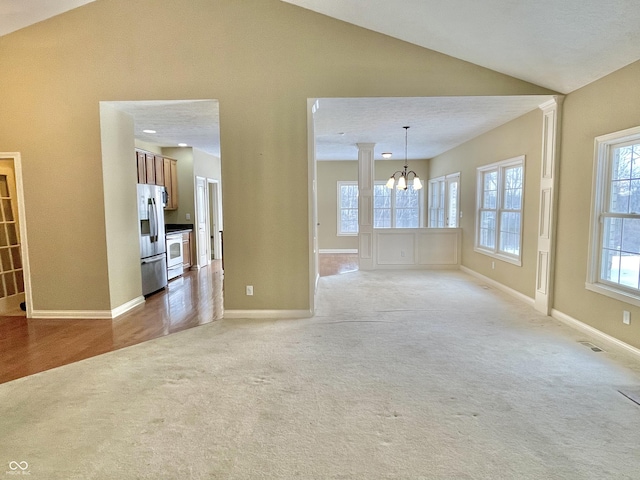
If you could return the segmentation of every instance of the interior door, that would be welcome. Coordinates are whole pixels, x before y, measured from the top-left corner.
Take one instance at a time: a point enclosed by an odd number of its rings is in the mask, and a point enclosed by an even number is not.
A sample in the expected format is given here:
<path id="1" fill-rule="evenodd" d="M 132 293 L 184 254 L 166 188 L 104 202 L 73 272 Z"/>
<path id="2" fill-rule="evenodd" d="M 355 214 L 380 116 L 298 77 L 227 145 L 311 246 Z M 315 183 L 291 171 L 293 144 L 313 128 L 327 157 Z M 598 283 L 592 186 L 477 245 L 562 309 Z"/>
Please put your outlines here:
<path id="1" fill-rule="evenodd" d="M 208 253 L 209 247 L 208 230 L 207 226 L 208 212 L 206 183 L 206 179 L 202 177 L 196 177 L 196 207 L 197 223 L 196 227 L 197 231 L 197 243 L 198 265 L 200 267 L 208 265 L 210 262 L 210 256 Z"/>
<path id="2" fill-rule="evenodd" d="M 14 169 L 12 161 L 2 159 L 0 163 L 0 315 L 10 315 L 20 312 L 20 303 L 25 301 L 23 264 L 21 252 L 20 231 L 18 222 L 17 199 Z"/>

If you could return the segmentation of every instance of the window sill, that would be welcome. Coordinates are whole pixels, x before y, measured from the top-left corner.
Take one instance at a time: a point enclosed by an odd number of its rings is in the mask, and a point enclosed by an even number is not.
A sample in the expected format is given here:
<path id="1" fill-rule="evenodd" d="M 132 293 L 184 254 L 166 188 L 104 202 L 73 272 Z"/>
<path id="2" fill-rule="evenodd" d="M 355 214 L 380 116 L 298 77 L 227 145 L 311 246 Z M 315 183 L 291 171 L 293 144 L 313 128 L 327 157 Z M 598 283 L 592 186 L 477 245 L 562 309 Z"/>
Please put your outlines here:
<path id="1" fill-rule="evenodd" d="M 517 266 L 522 266 L 522 262 L 521 258 L 517 258 L 508 256 L 503 254 L 497 253 L 479 248 L 480 247 L 474 247 L 474 251 L 481 254 L 503 261 Z"/>
<path id="2" fill-rule="evenodd" d="M 601 294 L 620 301 L 640 307 L 640 296 L 636 295 L 611 287 L 601 284 L 585 282 L 585 288 L 590 291 Z"/>

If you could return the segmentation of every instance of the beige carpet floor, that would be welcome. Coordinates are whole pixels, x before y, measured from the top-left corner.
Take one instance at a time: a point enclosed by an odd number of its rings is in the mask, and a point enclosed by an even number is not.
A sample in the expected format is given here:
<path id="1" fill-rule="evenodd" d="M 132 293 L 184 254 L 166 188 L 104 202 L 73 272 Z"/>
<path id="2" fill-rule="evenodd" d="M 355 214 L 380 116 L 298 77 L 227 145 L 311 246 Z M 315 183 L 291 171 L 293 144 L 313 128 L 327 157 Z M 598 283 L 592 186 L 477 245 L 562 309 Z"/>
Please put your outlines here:
<path id="1" fill-rule="evenodd" d="M 377 272 L 354 272 L 321 279 L 318 315 L 312 319 L 247 321 L 224 320 L 0 385 L 0 478 L 22 478 L 22 466 L 32 479 L 615 479 L 640 479 L 640 406 L 617 391 L 640 392 L 640 361 L 619 352 L 595 352 L 578 341 L 591 340 L 461 272 Z"/>

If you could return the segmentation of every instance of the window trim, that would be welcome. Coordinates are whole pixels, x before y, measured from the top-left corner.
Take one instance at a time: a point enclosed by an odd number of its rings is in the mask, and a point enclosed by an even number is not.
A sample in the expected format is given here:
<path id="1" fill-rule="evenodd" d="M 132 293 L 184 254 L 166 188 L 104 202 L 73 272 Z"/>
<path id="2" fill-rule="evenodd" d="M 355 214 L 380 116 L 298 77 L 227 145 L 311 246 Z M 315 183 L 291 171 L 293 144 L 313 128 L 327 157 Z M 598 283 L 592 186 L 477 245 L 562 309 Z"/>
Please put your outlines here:
<path id="1" fill-rule="evenodd" d="M 342 185 L 349 185 L 358 186 L 358 181 L 351 181 L 337 180 L 337 225 L 336 236 L 357 236 L 360 232 L 342 232 L 341 227 L 341 196 L 340 194 Z M 418 207 L 419 226 L 414 228 L 424 228 L 425 216 L 424 199 L 425 191 L 424 187 L 418 191 L 419 200 Z M 391 226 L 387 228 L 402 230 L 406 230 L 409 228 L 394 226 L 396 218 L 396 189 L 392 189 L 394 190 L 391 196 L 391 204 L 390 208 L 391 212 Z M 373 185 L 380 186 L 385 186 L 387 181 L 376 181 Z M 377 229 L 382 227 L 373 227 Z"/>
<path id="2" fill-rule="evenodd" d="M 428 180 L 428 194 L 427 217 L 426 226 L 429 228 L 459 228 L 460 196 L 460 180 L 461 176 L 460 171 L 442 176 L 433 178 Z M 457 215 L 455 219 L 455 225 L 450 225 L 449 216 L 450 207 L 449 198 L 449 185 L 452 181 L 456 181 L 458 185 L 457 190 L 457 197 L 456 201 L 457 211 Z M 437 212 L 442 211 L 445 225 L 443 227 L 435 226 L 431 227 L 432 217 L 432 209 Z M 437 207 L 432 206 L 433 194 L 432 196 L 433 185 L 437 185 L 437 189 L 443 188 L 445 194 L 438 192 L 438 199 L 444 199 L 444 204 Z"/>
<path id="3" fill-rule="evenodd" d="M 522 266 L 523 239 L 524 219 L 526 172 L 526 167 L 525 154 L 515 157 L 479 167 L 476 170 L 476 203 L 475 220 L 474 243 L 474 251 L 512 264 L 518 266 Z M 510 254 L 499 250 L 500 234 L 500 214 L 504 211 L 502 207 L 504 192 L 504 170 L 514 166 L 521 166 L 523 174 L 522 187 L 520 217 L 519 255 Z M 482 209 L 483 189 L 483 184 L 484 174 L 494 170 L 497 172 L 497 185 L 495 241 L 495 248 L 492 249 L 479 245 L 480 225 L 480 213 Z"/>
<path id="4" fill-rule="evenodd" d="M 358 187 L 358 181 L 347 181 L 337 180 L 337 225 L 336 236 L 345 236 L 349 237 L 358 236 L 359 232 L 342 232 L 341 213 L 343 209 L 341 205 L 341 188 L 343 185 L 350 186 L 354 186 Z M 359 209 L 357 205 L 356 210 L 359 216 Z M 358 190 L 358 197 L 359 195 L 359 188 Z"/>
<path id="5" fill-rule="evenodd" d="M 424 228 L 425 209 L 424 206 L 424 188 L 417 190 L 418 194 L 418 227 L 398 227 L 394 225 L 396 222 L 396 200 L 397 188 L 392 188 L 393 192 L 391 195 L 391 204 L 390 208 L 391 212 L 391 227 L 374 227 L 375 229 L 388 228 L 402 230 L 406 230 L 410 228 Z M 374 181 L 374 198 L 375 196 L 375 186 L 386 186 L 386 181 Z M 375 210 L 375 205 L 373 209 Z"/>
<path id="6" fill-rule="evenodd" d="M 588 252 L 587 276 L 585 284 L 585 289 L 640 307 L 640 292 L 622 285 L 610 283 L 602 283 L 600 279 L 600 273 L 602 242 L 602 231 L 601 224 L 602 214 L 605 209 L 609 194 L 611 151 L 616 147 L 628 143 L 640 143 L 640 126 L 599 136 L 594 139 L 594 148 L 593 171 Z"/>

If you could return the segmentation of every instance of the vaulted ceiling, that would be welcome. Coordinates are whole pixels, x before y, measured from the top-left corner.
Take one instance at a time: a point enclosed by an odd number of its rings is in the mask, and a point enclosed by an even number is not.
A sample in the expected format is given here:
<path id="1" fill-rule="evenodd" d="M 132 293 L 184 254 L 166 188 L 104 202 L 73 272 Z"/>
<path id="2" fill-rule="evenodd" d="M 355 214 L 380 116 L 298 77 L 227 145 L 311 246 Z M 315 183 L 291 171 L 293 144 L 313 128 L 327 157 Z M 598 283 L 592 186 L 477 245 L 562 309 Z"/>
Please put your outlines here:
<path id="1" fill-rule="evenodd" d="M 472 0 L 399 0 L 280 0 L 288 3 L 470 62 L 563 93 L 568 93 L 640 59 L 640 6 L 637 0 Z M 467 98 L 407 99 L 321 99 L 316 128 L 318 159 L 352 159 L 357 157 L 356 142 L 373 142 L 381 152 L 404 153 L 404 124 L 410 124 L 411 158 L 428 158 L 534 109 L 543 97 L 506 97 L 499 99 Z M 180 140 L 215 155 L 219 155 L 219 136 L 211 133 L 218 130 L 217 103 L 173 102 L 167 105 L 168 118 L 162 118 L 162 102 L 121 104 L 136 119 L 136 129 L 153 128 L 149 114 L 151 108 L 158 124 L 166 125 L 172 136 L 144 139 L 174 145 Z M 0 0 L 0 36 L 96 0 Z M 375 125 L 370 121 L 372 113 L 376 119 Z M 192 108 L 198 110 L 197 114 L 190 114 Z"/>

